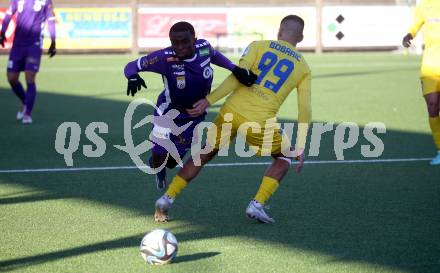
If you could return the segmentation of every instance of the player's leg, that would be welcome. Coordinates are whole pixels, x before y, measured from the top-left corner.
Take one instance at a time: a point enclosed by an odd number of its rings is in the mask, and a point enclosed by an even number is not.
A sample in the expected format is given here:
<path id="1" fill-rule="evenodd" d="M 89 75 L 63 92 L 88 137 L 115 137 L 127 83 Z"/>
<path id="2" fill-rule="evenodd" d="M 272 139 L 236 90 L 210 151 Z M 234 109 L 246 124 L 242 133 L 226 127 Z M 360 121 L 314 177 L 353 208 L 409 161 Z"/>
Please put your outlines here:
<path id="1" fill-rule="evenodd" d="M 25 62 L 25 75 L 27 87 L 27 90 L 25 99 L 26 111 L 22 121 L 24 124 L 28 123 L 32 123 L 32 112 L 35 102 L 37 90 L 36 87 L 36 76 L 39 70 L 42 52 L 39 46 L 32 45 L 32 46 L 27 47 L 26 57 Z"/>
<path id="2" fill-rule="evenodd" d="M 183 167 L 173 179 L 166 192 L 156 201 L 155 206 L 155 212 L 154 217 L 155 221 L 160 222 L 165 222 L 169 221 L 168 213 L 176 197 L 180 194 L 183 189 L 187 187 L 190 181 L 196 177 L 205 164 L 214 158 L 218 151 L 219 150 L 214 150 L 209 153 L 200 155 L 201 165 L 196 167 L 192 158 L 189 158 L 187 162 L 183 166 Z"/>
<path id="3" fill-rule="evenodd" d="M 204 165 L 215 157 L 219 149 L 221 137 L 221 129 L 224 122 L 223 115 L 221 112 L 215 120 L 212 126 L 208 131 L 208 137 L 206 146 L 204 150 L 208 147 L 212 147 L 211 151 L 206 153 L 200 153 L 196 155 L 200 160 L 200 164 L 195 165 L 193 158 L 188 159 L 176 176 L 173 179 L 164 195 L 156 201 L 156 211 L 154 217 L 157 222 L 164 222 L 168 221 L 168 212 L 176 197 L 180 194 L 182 190 L 188 186 L 189 182 L 196 177 Z M 227 136 L 223 136 L 224 138 L 228 137 L 231 138 L 236 136 L 236 132 L 233 128 Z M 212 129 L 215 128 L 215 131 Z"/>
<path id="4" fill-rule="evenodd" d="M 36 96 L 36 91 L 37 93 L 35 81 L 37 72 L 36 71 L 32 71 L 26 70 L 25 73 L 27 88 L 25 99 L 25 105 L 26 109 L 22 120 L 23 124 L 28 124 L 32 123 L 32 111 L 34 107 Z"/>
<path id="5" fill-rule="evenodd" d="M 16 117 L 18 120 L 22 120 L 25 110 L 25 93 L 22 85 L 19 79 L 20 71 L 24 71 L 24 64 L 25 64 L 23 56 L 23 49 L 17 46 L 13 46 L 10 53 L 8 62 L 7 71 L 7 79 L 10 85 L 12 90 L 15 94 L 20 100 L 20 105 Z"/>
<path id="6" fill-rule="evenodd" d="M 272 142 L 271 147 L 273 160 L 272 163 L 265 172 L 258 190 L 253 200 L 249 204 L 246 210 L 246 214 L 250 218 L 256 219 L 263 223 L 274 223 L 274 219 L 268 216 L 264 209 L 264 206 L 272 195 L 275 193 L 278 188 L 281 181 L 288 171 L 291 163 L 291 158 L 282 154 L 282 148 L 290 151 L 290 142 L 287 137 L 283 137 L 278 130 L 274 130 L 273 136 L 271 135 L 272 140 L 266 138 L 268 137 L 258 134 L 251 134 L 246 136 L 247 142 L 251 145 L 262 147 L 268 147 L 263 143 L 270 141 Z M 287 144 L 282 145 L 283 141 Z"/>
<path id="7" fill-rule="evenodd" d="M 149 163 L 150 167 L 155 168 L 159 168 L 162 166 L 169 156 L 166 150 L 165 150 L 160 146 L 155 144 L 152 150 L 152 155 L 149 160 Z M 164 165 L 161 170 L 157 173 L 155 178 L 157 190 L 163 190 L 166 188 L 167 182 L 166 168 Z"/>
<path id="8" fill-rule="evenodd" d="M 431 78 L 422 78 L 422 86 L 423 92 L 427 107 L 429 118 L 429 123 L 434 141 L 438 152 L 436 156 L 429 164 L 436 165 L 440 164 L 440 122 L 439 111 L 440 105 L 439 107 L 440 101 L 440 78 L 429 77 Z"/>

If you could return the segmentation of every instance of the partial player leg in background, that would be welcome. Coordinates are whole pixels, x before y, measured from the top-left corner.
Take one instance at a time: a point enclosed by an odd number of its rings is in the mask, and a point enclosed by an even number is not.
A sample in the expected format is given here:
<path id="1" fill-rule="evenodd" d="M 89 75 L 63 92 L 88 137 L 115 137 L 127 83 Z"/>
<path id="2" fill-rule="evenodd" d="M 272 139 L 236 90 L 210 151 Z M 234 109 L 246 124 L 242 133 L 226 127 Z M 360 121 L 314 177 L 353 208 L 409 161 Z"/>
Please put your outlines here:
<path id="1" fill-rule="evenodd" d="M 439 115 L 440 103 L 440 77 L 425 77 L 421 79 L 422 83 L 422 89 L 426 103 L 429 117 L 429 123 L 434 141 L 438 152 L 436 156 L 430 163 L 432 165 L 440 165 L 440 119 Z"/>
<path id="2" fill-rule="evenodd" d="M 19 98 L 20 102 L 19 108 L 17 112 L 16 117 L 17 120 L 21 120 L 23 118 L 25 111 L 26 107 L 25 106 L 25 93 L 22 85 L 19 80 L 19 72 L 9 72 L 8 70 L 7 74 L 7 78 L 12 90 L 18 98 Z"/>
<path id="3" fill-rule="evenodd" d="M 25 93 L 22 85 L 19 79 L 20 71 L 24 71 L 25 65 L 25 53 L 23 47 L 13 46 L 10 53 L 8 62 L 7 71 L 7 78 L 12 90 L 15 94 L 20 100 L 19 110 L 16 115 L 16 119 L 20 120 L 23 118 L 25 111 Z"/>
<path id="4" fill-rule="evenodd" d="M 438 152 L 437 153 L 436 157 L 429 163 L 432 165 L 439 165 L 440 163 L 440 122 L 439 111 L 440 105 L 439 107 L 440 99 L 440 93 L 434 92 L 436 93 L 430 93 L 424 96 L 426 101 L 429 117 L 429 123 L 432 133 L 433 138 Z"/>
<path id="5" fill-rule="evenodd" d="M 35 102 L 37 89 L 36 91 L 36 85 L 35 81 L 37 72 L 33 71 L 25 71 L 25 74 L 27 86 L 27 90 L 25 100 L 25 112 L 23 116 L 22 123 L 24 124 L 28 124 L 32 123 L 32 112 Z"/>
<path id="6" fill-rule="evenodd" d="M 36 45 L 33 45 L 26 47 L 25 64 L 25 75 L 27 87 L 26 97 L 25 100 L 26 110 L 22 120 L 23 124 L 27 124 L 32 123 L 32 112 L 35 102 L 37 90 L 36 87 L 36 76 L 39 70 L 41 59 L 42 51 L 40 47 Z"/>

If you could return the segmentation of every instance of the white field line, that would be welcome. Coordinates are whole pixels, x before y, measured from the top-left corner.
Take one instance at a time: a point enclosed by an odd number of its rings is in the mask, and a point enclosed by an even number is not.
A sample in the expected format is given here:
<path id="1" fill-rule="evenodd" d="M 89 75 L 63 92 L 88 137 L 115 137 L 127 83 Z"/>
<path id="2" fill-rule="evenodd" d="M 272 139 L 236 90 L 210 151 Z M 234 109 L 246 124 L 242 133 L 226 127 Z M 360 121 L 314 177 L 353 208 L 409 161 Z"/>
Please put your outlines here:
<path id="1" fill-rule="evenodd" d="M 107 166 L 105 167 L 92 167 L 70 168 L 52 168 L 30 169 L 20 169 L 0 170 L 0 174 L 3 173 L 39 173 L 62 172 L 71 172 L 94 171 L 119 170 L 126 170 L 137 169 L 137 166 Z M 306 161 L 305 164 L 360 164 L 383 163 L 413 162 L 420 161 L 427 161 L 433 158 L 397 158 L 395 159 L 377 159 L 355 160 L 323 160 L 319 161 L 315 160 L 311 161 Z M 207 164 L 206 167 L 225 167 L 246 166 L 269 165 L 272 163 L 270 162 L 236 162 L 234 163 L 217 163 Z M 294 161 L 293 164 L 297 164 Z"/>

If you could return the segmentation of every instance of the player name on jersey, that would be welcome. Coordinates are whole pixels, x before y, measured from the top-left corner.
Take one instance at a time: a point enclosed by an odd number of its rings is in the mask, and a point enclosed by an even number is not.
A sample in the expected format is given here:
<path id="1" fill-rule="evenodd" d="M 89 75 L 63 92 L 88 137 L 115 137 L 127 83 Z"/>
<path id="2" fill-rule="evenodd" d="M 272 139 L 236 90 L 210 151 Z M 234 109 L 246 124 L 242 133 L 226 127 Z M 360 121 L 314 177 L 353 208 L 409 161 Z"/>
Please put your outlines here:
<path id="1" fill-rule="evenodd" d="M 295 58 L 298 61 L 302 60 L 301 59 L 301 55 L 300 55 L 296 52 L 288 47 L 285 46 L 272 41 L 270 44 L 270 48 L 274 49 L 290 56 Z"/>

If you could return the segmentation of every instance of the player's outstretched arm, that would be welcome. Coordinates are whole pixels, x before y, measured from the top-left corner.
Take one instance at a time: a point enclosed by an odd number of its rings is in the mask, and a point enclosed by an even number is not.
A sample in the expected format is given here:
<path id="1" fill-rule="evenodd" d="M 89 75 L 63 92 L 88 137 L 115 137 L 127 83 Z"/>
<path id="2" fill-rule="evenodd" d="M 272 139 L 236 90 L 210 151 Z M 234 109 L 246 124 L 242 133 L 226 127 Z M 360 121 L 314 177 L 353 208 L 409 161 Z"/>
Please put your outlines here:
<path id="1" fill-rule="evenodd" d="M 405 48 L 407 48 L 411 46 L 411 41 L 413 38 L 412 34 L 411 33 L 408 33 L 403 37 L 402 44 Z"/>
<path id="2" fill-rule="evenodd" d="M 9 9 L 6 11 L 5 16 L 3 19 L 3 20 L 0 31 L 0 45 L 4 48 L 6 40 L 6 32 L 9 24 L 13 16 L 17 9 L 16 7 L 16 3 L 14 2 L 13 2 Z"/>
<path id="3" fill-rule="evenodd" d="M 48 28 L 51 40 L 51 43 L 48 52 L 50 58 L 51 58 L 56 55 L 56 44 L 55 39 L 56 41 L 55 35 L 56 37 L 55 24 L 56 19 L 54 15 L 53 16 L 53 11 L 52 10 L 52 15 L 49 19 L 48 17 Z"/>
<path id="4" fill-rule="evenodd" d="M 257 78 L 257 76 L 248 69 L 235 65 L 225 56 L 221 53 L 212 48 L 211 49 L 212 53 L 211 54 L 211 62 L 214 64 L 227 69 L 231 71 L 240 83 L 249 87 L 253 85 Z"/>

